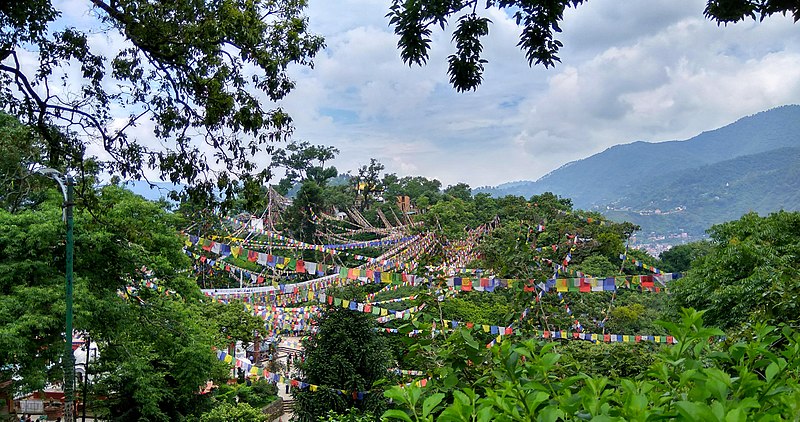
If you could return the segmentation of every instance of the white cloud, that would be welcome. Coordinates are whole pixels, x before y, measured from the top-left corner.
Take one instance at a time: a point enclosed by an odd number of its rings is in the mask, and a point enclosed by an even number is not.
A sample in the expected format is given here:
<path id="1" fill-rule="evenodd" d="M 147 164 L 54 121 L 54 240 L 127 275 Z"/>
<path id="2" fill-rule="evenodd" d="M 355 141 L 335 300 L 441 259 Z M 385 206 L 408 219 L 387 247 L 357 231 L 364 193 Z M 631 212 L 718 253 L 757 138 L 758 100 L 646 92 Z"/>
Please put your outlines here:
<path id="1" fill-rule="evenodd" d="M 521 179 L 534 179 L 570 160 L 580 159 L 615 144 L 641 140 L 684 139 L 764 109 L 800 101 L 800 33 L 790 18 L 775 16 L 760 23 L 750 21 L 721 28 L 703 18 L 704 0 L 639 0 L 594 0 L 566 12 L 559 39 L 565 43 L 560 54 L 562 62 L 555 69 L 529 68 L 523 53 L 516 45 L 520 31 L 513 19 L 501 10 L 486 11 L 493 23 L 483 45 L 487 60 L 483 83 L 476 92 L 456 93 L 448 84 L 446 58 L 454 50 L 450 42 L 452 24 L 443 32 L 435 28 L 428 66 L 421 67 L 404 65 L 396 48 L 397 38 L 388 25 L 389 0 L 311 0 L 308 10 L 312 30 L 326 37 L 327 48 L 315 60 L 315 68 L 292 68 L 298 87 L 280 103 L 294 118 L 297 139 L 338 147 L 342 152 L 334 163 L 341 171 L 354 170 L 374 157 L 385 164 L 388 172 L 439 178 L 445 186 L 461 181 L 477 186 Z M 65 19 L 81 26 L 97 24 L 82 2 L 64 0 Z M 110 52 L 121 42 L 116 38 L 96 37 L 91 42 L 108 43 Z M 137 127 L 135 134 L 145 139 L 151 127 Z"/>

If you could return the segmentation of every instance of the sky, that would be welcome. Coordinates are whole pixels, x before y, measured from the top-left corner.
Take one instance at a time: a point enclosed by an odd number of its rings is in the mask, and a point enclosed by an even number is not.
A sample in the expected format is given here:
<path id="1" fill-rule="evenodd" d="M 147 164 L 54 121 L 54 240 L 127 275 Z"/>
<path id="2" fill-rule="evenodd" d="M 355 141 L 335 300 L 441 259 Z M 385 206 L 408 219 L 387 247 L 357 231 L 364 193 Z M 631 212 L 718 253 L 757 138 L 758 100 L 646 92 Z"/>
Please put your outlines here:
<path id="1" fill-rule="evenodd" d="M 760 23 L 751 21 L 724 27 L 704 19 L 702 0 L 594 0 L 566 12 L 562 25 L 560 63 L 555 68 L 529 67 L 522 51 L 516 47 L 520 30 L 503 10 L 486 10 L 492 22 L 489 35 L 484 39 L 485 64 L 484 81 L 475 92 L 458 93 L 449 85 L 446 57 L 453 52 L 450 28 L 434 33 L 428 65 L 410 67 L 402 62 L 386 16 L 391 0 L 310 0 L 307 11 L 312 31 L 326 38 L 326 49 L 316 56 L 313 68 L 292 67 L 296 89 L 280 102 L 295 121 L 295 139 L 338 148 L 341 152 L 333 163 L 341 172 L 354 171 L 374 157 L 399 176 L 419 175 L 440 180 L 445 186 L 463 182 L 475 187 L 520 180 L 534 180 L 570 161 L 584 158 L 617 144 L 641 140 L 654 142 L 689 138 L 701 132 L 718 128 L 745 116 L 782 105 L 800 103 L 800 27 L 787 17 L 773 16 Z M 88 14 L 68 5 L 86 1 L 64 0 L 67 20 L 81 24 Z M 102 42 L 113 44 L 120 41 L 111 36 Z"/>

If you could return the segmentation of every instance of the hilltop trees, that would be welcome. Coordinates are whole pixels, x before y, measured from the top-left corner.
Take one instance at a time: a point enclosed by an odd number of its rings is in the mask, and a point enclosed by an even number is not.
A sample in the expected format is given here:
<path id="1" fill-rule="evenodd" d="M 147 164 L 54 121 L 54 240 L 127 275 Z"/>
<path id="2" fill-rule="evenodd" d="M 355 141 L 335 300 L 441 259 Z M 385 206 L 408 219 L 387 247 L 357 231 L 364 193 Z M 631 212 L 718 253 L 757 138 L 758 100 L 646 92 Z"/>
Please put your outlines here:
<path id="1" fill-rule="evenodd" d="M 678 306 L 692 306 L 707 309 L 706 318 L 709 323 L 725 328 L 731 328 L 760 321 L 793 323 L 798 321 L 798 303 L 797 298 L 800 293 L 800 262 L 797 258 L 800 254 L 800 213 L 783 211 L 763 217 L 751 212 L 738 220 L 713 226 L 709 231 L 712 241 L 710 251 L 692 263 L 692 267 L 687 276 L 674 282 L 671 296 Z"/>
<path id="2" fill-rule="evenodd" d="M 323 188 L 329 179 L 337 176 L 338 172 L 334 166 L 325 167 L 325 163 L 331 161 L 340 151 L 332 146 L 312 145 L 307 142 L 290 142 L 285 149 L 276 151 L 272 158 L 271 167 L 284 167 L 285 175 L 277 185 L 278 192 L 284 195 L 297 183 L 301 183 L 307 180 L 312 181 Z"/>
<path id="3" fill-rule="evenodd" d="M 372 157 L 369 164 L 364 165 L 358 169 L 358 175 L 352 179 L 355 187 L 356 199 L 360 211 L 367 209 L 372 201 L 374 201 L 374 195 L 381 191 L 380 174 L 385 169 L 384 165 Z"/>
<path id="4" fill-rule="evenodd" d="M 209 195 L 215 186 L 225 191 L 234 181 L 221 172 L 215 183 L 211 180 L 212 166 L 221 166 L 228 174 L 266 178 L 268 170 L 259 168 L 252 158 L 259 152 L 270 149 L 269 142 L 285 139 L 291 132 L 291 118 L 279 108 L 266 109 L 264 100 L 279 101 L 295 86 L 286 71 L 290 64 L 311 65 L 313 57 L 323 45 L 323 39 L 308 32 L 308 21 L 302 14 L 305 2 L 279 1 L 273 2 L 240 0 L 217 2 L 123 0 L 110 2 L 95 0 L 84 2 L 100 20 L 96 28 L 75 28 L 59 20 L 67 12 L 51 0 L 4 1 L 0 7 L 0 85 L 0 107 L 19 117 L 41 137 L 49 167 L 60 168 L 69 160 L 80 159 L 88 144 L 96 142 L 109 157 L 103 163 L 106 169 L 125 178 L 141 178 L 152 168 L 162 179 L 191 184 L 190 193 Z M 60 77 L 77 69 L 84 78 L 64 93 Z M 98 32 L 124 41 L 114 46 L 98 45 L 89 39 Z M 132 128 L 149 123 L 153 130 L 139 138 Z M 60 137 L 53 126 L 78 137 Z M 37 63 L 33 66 L 22 65 L 30 54 Z"/>
<path id="5" fill-rule="evenodd" d="M 697 259 L 708 254 L 712 250 L 713 246 L 711 242 L 703 240 L 682 245 L 677 245 L 660 254 L 660 258 L 662 262 L 662 269 L 671 272 L 685 272 L 691 267 L 691 263 Z"/>

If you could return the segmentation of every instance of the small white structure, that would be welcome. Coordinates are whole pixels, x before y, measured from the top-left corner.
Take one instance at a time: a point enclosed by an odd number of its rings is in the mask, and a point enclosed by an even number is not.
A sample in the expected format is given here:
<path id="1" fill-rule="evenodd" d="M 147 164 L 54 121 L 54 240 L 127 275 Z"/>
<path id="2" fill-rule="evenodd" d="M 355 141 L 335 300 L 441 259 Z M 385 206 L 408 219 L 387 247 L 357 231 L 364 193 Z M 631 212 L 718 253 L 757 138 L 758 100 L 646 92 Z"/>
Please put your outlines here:
<path id="1" fill-rule="evenodd" d="M 251 230 L 259 231 L 263 231 L 264 229 L 264 223 L 262 219 L 257 217 L 258 216 L 252 216 L 250 220 L 249 225 Z"/>
<path id="2" fill-rule="evenodd" d="M 87 372 L 87 355 L 88 357 L 89 366 L 93 362 L 97 361 L 99 354 L 97 343 L 88 342 L 88 345 L 85 341 L 81 346 L 77 347 L 73 352 L 76 376 L 75 379 L 77 385 L 83 382 Z M 89 376 L 90 381 L 94 377 Z"/>

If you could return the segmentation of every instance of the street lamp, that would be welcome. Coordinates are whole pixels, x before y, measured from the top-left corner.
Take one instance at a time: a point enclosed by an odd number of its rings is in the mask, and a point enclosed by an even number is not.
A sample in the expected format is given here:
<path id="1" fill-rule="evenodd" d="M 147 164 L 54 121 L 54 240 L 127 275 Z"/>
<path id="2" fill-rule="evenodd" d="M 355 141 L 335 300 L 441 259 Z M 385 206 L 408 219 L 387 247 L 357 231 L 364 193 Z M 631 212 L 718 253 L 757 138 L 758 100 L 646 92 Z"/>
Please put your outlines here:
<path id="1" fill-rule="evenodd" d="M 53 168 L 37 168 L 35 172 L 53 179 L 58 183 L 64 196 L 63 215 L 67 230 L 66 237 L 66 311 L 65 346 L 63 362 L 65 405 L 64 422 L 74 422 L 74 363 L 72 346 L 73 324 L 73 257 L 74 253 L 73 226 L 73 195 L 74 179 L 68 174 L 62 174 Z"/>

